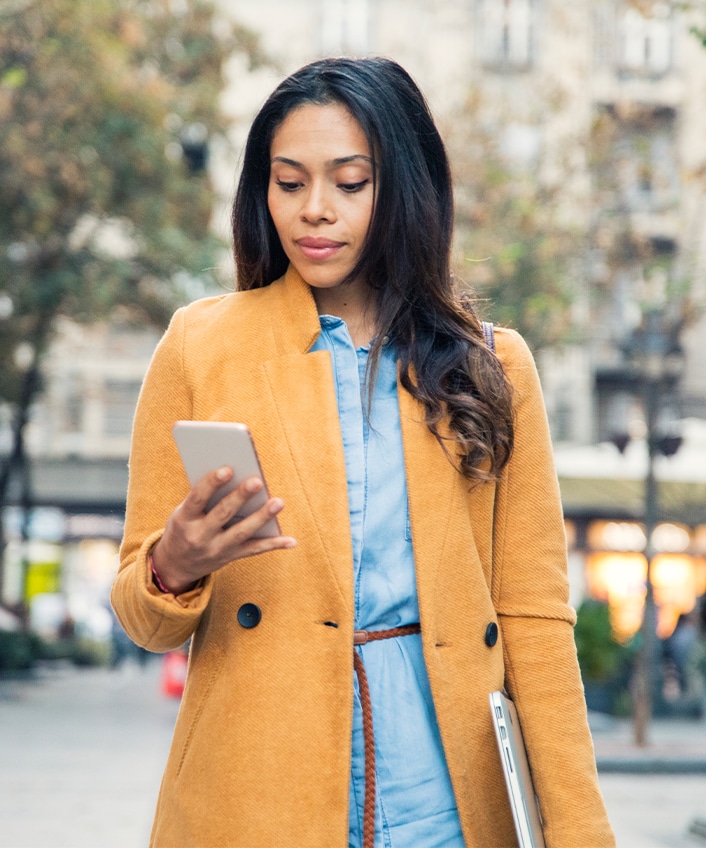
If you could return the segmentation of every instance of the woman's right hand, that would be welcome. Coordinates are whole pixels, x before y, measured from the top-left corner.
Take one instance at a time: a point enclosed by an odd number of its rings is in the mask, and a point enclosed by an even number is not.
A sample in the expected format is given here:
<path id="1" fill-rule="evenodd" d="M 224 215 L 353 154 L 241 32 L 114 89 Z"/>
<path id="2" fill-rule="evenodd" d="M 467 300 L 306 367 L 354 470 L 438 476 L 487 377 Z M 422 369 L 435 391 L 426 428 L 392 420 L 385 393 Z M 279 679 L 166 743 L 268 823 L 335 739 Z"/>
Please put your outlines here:
<path id="1" fill-rule="evenodd" d="M 283 509 L 284 503 L 280 498 L 271 498 L 258 510 L 228 527 L 224 527 L 238 512 L 246 501 L 263 488 L 263 481 L 256 477 L 248 478 L 217 503 L 209 512 L 205 512 L 206 506 L 213 493 L 231 479 L 233 472 L 226 466 L 207 474 L 196 483 L 182 503 L 177 507 L 168 519 L 163 536 L 152 549 L 152 564 L 164 588 L 177 595 L 192 588 L 197 581 L 234 560 L 274 550 L 295 547 L 296 540 L 286 536 L 252 538 L 256 532 Z"/>

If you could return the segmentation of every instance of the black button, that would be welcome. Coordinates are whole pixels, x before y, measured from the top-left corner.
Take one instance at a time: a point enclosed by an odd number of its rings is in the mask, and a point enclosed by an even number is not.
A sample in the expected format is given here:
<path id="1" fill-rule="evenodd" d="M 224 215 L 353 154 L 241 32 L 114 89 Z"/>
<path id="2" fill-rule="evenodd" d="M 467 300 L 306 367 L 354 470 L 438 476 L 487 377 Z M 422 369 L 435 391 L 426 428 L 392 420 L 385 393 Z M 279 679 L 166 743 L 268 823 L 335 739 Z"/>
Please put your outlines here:
<path id="1" fill-rule="evenodd" d="M 485 642 L 488 647 L 494 647 L 497 642 L 499 633 L 498 627 L 495 622 L 488 623 L 485 633 Z"/>
<path id="2" fill-rule="evenodd" d="M 256 627 L 260 622 L 262 615 L 260 608 L 256 605 L 252 603 L 246 603 L 241 606 L 237 613 L 237 619 L 240 625 L 245 628 L 248 629 Z"/>

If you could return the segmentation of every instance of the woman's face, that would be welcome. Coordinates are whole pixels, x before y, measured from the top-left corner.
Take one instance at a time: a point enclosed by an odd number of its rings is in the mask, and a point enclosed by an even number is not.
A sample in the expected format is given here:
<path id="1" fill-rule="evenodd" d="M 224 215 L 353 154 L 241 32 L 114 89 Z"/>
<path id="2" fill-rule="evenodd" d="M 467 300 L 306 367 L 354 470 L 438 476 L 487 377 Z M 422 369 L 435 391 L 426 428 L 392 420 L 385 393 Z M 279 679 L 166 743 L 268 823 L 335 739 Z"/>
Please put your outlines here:
<path id="1" fill-rule="evenodd" d="M 342 104 L 305 104 L 292 111 L 276 131 L 271 144 L 268 207 L 283 248 L 291 263 L 309 285 L 317 289 L 333 289 L 344 280 L 356 264 L 365 242 L 374 206 L 373 163 L 370 149 L 363 129 Z"/>

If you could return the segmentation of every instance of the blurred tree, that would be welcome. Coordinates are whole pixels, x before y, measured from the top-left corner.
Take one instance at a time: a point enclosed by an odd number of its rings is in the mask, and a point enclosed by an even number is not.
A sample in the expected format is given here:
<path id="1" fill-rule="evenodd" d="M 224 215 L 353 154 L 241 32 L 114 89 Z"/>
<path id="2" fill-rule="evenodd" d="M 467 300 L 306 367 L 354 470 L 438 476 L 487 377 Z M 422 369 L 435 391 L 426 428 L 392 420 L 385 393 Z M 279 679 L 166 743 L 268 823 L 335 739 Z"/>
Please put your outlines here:
<path id="1" fill-rule="evenodd" d="M 28 409 L 39 386 L 39 368 L 59 315 L 83 322 L 107 318 L 118 305 L 136 321 L 163 325 L 177 306 L 208 281 L 224 246 L 210 228 L 214 197 L 206 166 L 210 140 L 224 137 L 225 121 L 218 108 L 225 60 L 240 56 L 251 70 L 264 61 L 254 35 L 220 16 L 208 0 L 7 0 L 0 5 L 0 401 L 15 408 L 12 457 L 0 470 L 0 508 L 4 501 L 11 464 L 23 460 L 23 429 Z"/>
<path id="2" fill-rule="evenodd" d="M 496 323 L 518 329 L 534 351 L 565 341 L 572 330 L 570 311 L 578 255 L 577 246 L 580 230 L 565 207 L 562 191 L 568 181 L 568 164 L 554 162 L 552 168 L 561 172 L 546 180 L 547 150 L 543 148 L 542 121 L 527 119 L 520 124 L 512 107 L 495 99 L 492 91 L 471 90 L 464 111 L 447 131 L 456 187 L 456 217 L 455 266 L 462 285 L 470 287 L 483 305 L 486 300 L 488 317 Z"/>
<path id="3" fill-rule="evenodd" d="M 690 280 L 676 260 L 679 249 L 678 240 L 667 233 L 653 232 L 643 224 L 652 215 L 678 214 L 682 196 L 674 110 L 626 102 L 595 110 L 589 141 L 589 156 L 593 185 L 593 206 L 590 232 L 592 303 L 593 313 L 599 320 L 609 324 L 611 314 L 617 317 L 615 343 L 623 342 L 648 313 L 658 308 L 664 313 L 665 331 L 672 338 L 675 349 L 679 347 L 677 340 L 683 328 L 697 319 L 699 310 L 691 295 Z"/>

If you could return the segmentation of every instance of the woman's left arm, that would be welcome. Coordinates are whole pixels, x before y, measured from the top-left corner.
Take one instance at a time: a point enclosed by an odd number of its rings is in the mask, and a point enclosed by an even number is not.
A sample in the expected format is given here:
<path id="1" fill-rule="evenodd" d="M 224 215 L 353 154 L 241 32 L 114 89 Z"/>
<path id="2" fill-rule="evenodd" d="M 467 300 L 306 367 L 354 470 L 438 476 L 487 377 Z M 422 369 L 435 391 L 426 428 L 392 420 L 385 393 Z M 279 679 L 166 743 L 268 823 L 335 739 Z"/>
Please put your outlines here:
<path id="1" fill-rule="evenodd" d="M 119 571 L 112 587 L 111 601 L 121 624 L 133 641 L 150 650 L 160 652 L 177 648 L 190 638 L 208 604 L 212 589 L 212 579 L 208 576 L 199 587 L 178 596 L 162 592 L 156 584 L 150 566 L 150 554 L 162 536 L 170 514 L 188 493 L 189 487 L 171 431 L 175 420 L 192 418 L 192 401 L 184 364 L 185 310 L 177 310 L 155 351 L 140 392 L 133 429 L 124 538 L 121 545 Z"/>
<path id="2" fill-rule="evenodd" d="M 514 390 L 515 436 L 514 451 L 497 487 L 494 527 L 493 597 L 500 624 L 504 652 L 506 686 L 518 709 L 545 827 L 545 838 L 549 848 L 566 848 L 590 845 L 596 848 L 615 845 L 599 787 L 583 691 L 573 636 L 575 614 L 568 602 L 567 554 L 562 510 L 547 421 L 537 370 L 528 347 L 515 332 L 497 331 L 498 352 Z"/>

